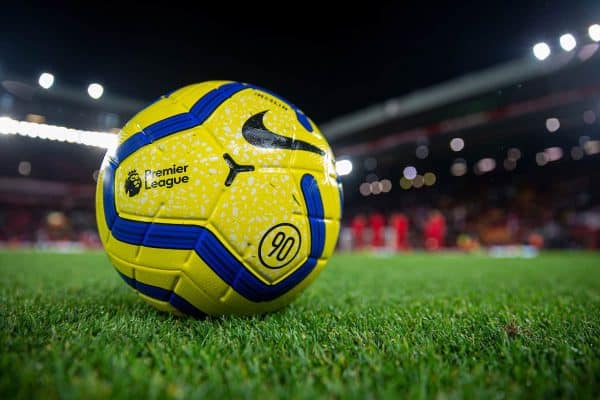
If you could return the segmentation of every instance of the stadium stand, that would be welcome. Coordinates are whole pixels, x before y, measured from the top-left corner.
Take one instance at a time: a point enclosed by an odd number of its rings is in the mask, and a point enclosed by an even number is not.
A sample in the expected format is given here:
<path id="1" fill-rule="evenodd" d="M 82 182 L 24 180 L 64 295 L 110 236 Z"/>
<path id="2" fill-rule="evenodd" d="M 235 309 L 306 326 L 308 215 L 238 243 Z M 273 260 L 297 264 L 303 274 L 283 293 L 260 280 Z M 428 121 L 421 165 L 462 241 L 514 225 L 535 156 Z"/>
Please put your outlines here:
<path id="1" fill-rule="evenodd" d="M 440 238 L 433 240 L 427 221 L 431 213 L 440 213 L 447 223 L 441 247 L 464 247 L 465 242 L 483 246 L 527 244 L 552 248 L 598 248 L 598 212 L 600 201 L 597 185 L 600 148 L 598 133 L 600 82 L 598 71 L 597 44 L 587 44 L 576 52 L 561 54 L 544 62 L 531 58 L 515 61 L 410 94 L 337 119 L 322 126 L 338 158 L 353 161 L 352 173 L 343 177 L 346 199 L 345 231 L 339 246 L 347 250 L 362 246 L 370 241 L 351 234 L 353 219 L 377 210 L 386 210 L 388 221 L 398 212 L 406 216 L 409 228 L 406 248 L 435 249 Z M 395 229 L 388 228 L 386 247 L 394 250 Z M 372 237 L 367 224 L 365 234 Z"/>
<path id="2" fill-rule="evenodd" d="M 344 177 L 345 212 L 339 249 L 376 248 L 392 250 L 461 248 L 466 250 L 497 245 L 529 244 L 549 248 L 600 248 L 600 202 L 598 182 L 600 95 L 598 44 L 587 44 L 575 52 L 562 54 L 543 62 L 528 57 L 381 103 L 321 125 L 338 159 L 351 161 L 354 170 Z M 122 123 L 145 104 L 141 101 L 108 95 L 96 101 L 68 86 L 59 86 L 48 92 L 25 79 L 3 80 L 0 95 L 0 165 L 0 241 L 6 246 L 27 246 L 69 242 L 85 247 L 98 247 L 93 215 L 95 180 L 107 143 Z M 49 137 L 50 126 L 63 126 L 82 131 L 62 133 L 61 141 L 41 140 Z M 30 125 L 14 125 L 21 120 Z"/>

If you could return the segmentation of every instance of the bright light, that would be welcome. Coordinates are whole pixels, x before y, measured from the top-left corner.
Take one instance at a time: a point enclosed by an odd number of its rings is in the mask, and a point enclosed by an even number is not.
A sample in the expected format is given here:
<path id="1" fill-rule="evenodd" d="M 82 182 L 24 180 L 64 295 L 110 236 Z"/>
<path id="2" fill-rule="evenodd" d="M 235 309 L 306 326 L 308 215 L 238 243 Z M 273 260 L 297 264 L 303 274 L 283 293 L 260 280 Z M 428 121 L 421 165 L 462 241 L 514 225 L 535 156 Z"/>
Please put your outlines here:
<path id="1" fill-rule="evenodd" d="M 598 24 L 594 24 L 590 26 L 588 30 L 588 33 L 591 39 L 596 42 L 600 42 L 600 25 Z"/>
<path id="2" fill-rule="evenodd" d="M 364 182 L 360 185 L 359 190 L 362 196 L 367 196 L 371 194 L 371 187 L 370 183 Z"/>
<path id="3" fill-rule="evenodd" d="M 338 160 L 336 163 L 336 171 L 339 176 L 344 176 L 349 174 L 352 172 L 353 166 L 352 162 L 349 160 Z"/>
<path id="4" fill-rule="evenodd" d="M 403 176 L 407 179 L 411 180 L 415 178 L 417 175 L 417 171 L 415 167 L 413 166 L 407 166 L 403 171 Z"/>
<path id="5" fill-rule="evenodd" d="M 387 193 L 392 190 L 392 184 L 390 180 L 388 179 L 384 179 L 380 181 L 382 192 Z"/>
<path id="6" fill-rule="evenodd" d="M 536 155 L 536 162 L 538 166 L 542 166 L 546 165 L 548 161 L 544 152 L 538 152 Z"/>
<path id="7" fill-rule="evenodd" d="M 560 123 L 559 119 L 555 118 L 550 118 L 546 119 L 546 127 L 548 131 L 552 133 L 557 131 L 560 127 Z"/>
<path id="8" fill-rule="evenodd" d="M 37 114 L 30 113 L 26 115 L 26 121 L 31 122 L 39 123 L 40 124 L 45 122 L 45 116 Z"/>
<path id="9" fill-rule="evenodd" d="M 118 143 L 118 137 L 116 134 L 105 132 L 87 131 L 72 129 L 64 127 L 23 121 L 19 121 L 6 117 L 0 117 L 0 134 L 14 134 L 18 135 L 72 143 L 81 144 L 108 149 L 115 149 Z"/>
<path id="10" fill-rule="evenodd" d="M 549 45 L 544 42 L 536 43 L 533 47 L 533 53 L 535 57 L 539 60 L 544 60 L 550 56 L 551 52 Z"/>
<path id="11" fill-rule="evenodd" d="M 482 173 L 486 173 L 491 171 L 495 169 L 496 165 L 496 161 L 492 158 L 486 158 L 479 160 L 477 164 L 476 165 L 477 170 Z"/>
<path id="12" fill-rule="evenodd" d="M 28 161 L 21 161 L 18 166 L 18 171 L 20 175 L 26 176 L 30 175 L 31 171 L 31 163 Z"/>
<path id="13" fill-rule="evenodd" d="M 563 152 L 562 148 L 558 147 L 551 147 L 544 150 L 544 154 L 546 155 L 546 161 L 551 162 L 559 160 L 563 157 Z"/>
<path id="14" fill-rule="evenodd" d="M 412 186 L 412 180 L 407 179 L 404 177 L 403 176 L 400 180 L 400 185 L 402 189 L 407 190 L 411 188 Z"/>
<path id="15" fill-rule="evenodd" d="M 462 176 L 466 174 L 467 172 L 467 164 L 465 160 L 461 159 L 456 159 L 458 160 L 455 160 L 451 167 L 451 172 L 453 176 Z"/>
<path id="16" fill-rule="evenodd" d="M 90 97 L 94 99 L 99 99 L 103 94 L 104 90 L 103 86 L 97 83 L 93 83 L 89 85 L 87 90 Z"/>
<path id="17" fill-rule="evenodd" d="M 599 154 L 600 152 L 600 140 L 590 140 L 585 143 L 584 148 L 586 154 L 588 155 L 592 155 Z"/>
<path id="18" fill-rule="evenodd" d="M 40 75 L 40 76 L 38 80 L 39 85 L 43 88 L 45 89 L 49 89 L 53 86 L 54 82 L 54 75 L 50 73 L 45 72 Z"/>
<path id="19" fill-rule="evenodd" d="M 424 179 L 423 176 L 419 175 L 418 175 L 414 178 L 413 182 L 413 186 L 416 188 L 420 188 L 423 187 L 424 183 Z"/>
<path id="20" fill-rule="evenodd" d="M 454 152 L 458 152 L 462 150 L 464 147 L 464 140 L 461 138 L 453 138 L 450 142 L 450 147 Z"/>
<path id="21" fill-rule="evenodd" d="M 567 33 L 560 36 L 559 42 L 562 49 L 568 52 L 573 50 L 576 47 L 577 43 L 575 37 L 571 34 Z"/>
<path id="22" fill-rule="evenodd" d="M 431 172 L 428 172 L 424 174 L 424 182 L 426 186 L 433 186 L 436 182 L 437 178 L 435 174 Z"/>
<path id="23" fill-rule="evenodd" d="M 378 181 L 376 181 L 370 184 L 370 189 L 373 194 L 376 195 L 380 194 L 382 191 L 382 186 L 380 182 Z"/>

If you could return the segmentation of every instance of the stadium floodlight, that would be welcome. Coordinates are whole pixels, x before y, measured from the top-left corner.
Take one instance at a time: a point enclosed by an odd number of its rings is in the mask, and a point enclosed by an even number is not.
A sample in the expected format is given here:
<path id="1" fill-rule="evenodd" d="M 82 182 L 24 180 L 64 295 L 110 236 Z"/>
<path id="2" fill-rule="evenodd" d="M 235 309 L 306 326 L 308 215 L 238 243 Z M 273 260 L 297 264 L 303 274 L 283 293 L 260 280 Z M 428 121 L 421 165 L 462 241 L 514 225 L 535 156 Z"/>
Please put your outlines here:
<path id="1" fill-rule="evenodd" d="M 539 42 L 533 46 L 533 53 L 536 58 L 541 61 L 542 61 L 546 59 L 550 56 L 551 52 L 551 50 L 548 44 L 544 42 Z"/>
<path id="2" fill-rule="evenodd" d="M 560 36 L 559 41 L 560 45 L 562 49 L 568 52 L 573 50 L 576 46 L 577 42 L 575 38 L 572 34 L 568 33 L 567 33 Z"/>
<path id="3" fill-rule="evenodd" d="M 390 192 L 392 188 L 392 184 L 390 180 L 388 179 L 384 179 L 380 181 L 382 192 L 386 193 Z"/>
<path id="4" fill-rule="evenodd" d="M 414 187 L 418 189 L 424 186 L 424 177 L 421 175 L 416 175 L 412 183 Z"/>
<path id="5" fill-rule="evenodd" d="M 592 155 L 599 154 L 600 152 L 600 140 L 588 140 L 584 145 L 584 150 L 587 155 Z"/>
<path id="6" fill-rule="evenodd" d="M 453 138 L 450 142 L 450 147 L 452 151 L 457 152 L 461 151 L 464 147 L 464 140 L 461 138 Z"/>
<path id="7" fill-rule="evenodd" d="M 24 121 L 20 121 L 7 117 L 0 117 L 0 134 L 13 135 L 17 135 L 52 140 L 98 147 L 106 149 L 115 149 L 118 143 L 118 136 L 112 133 L 106 132 L 88 131 L 73 129 L 65 127 Z"/>
<path id="8" fill-rule="evenodd" d="M 546 120 L 546 128 L 549 132 L 553 133 L 559 130 L 560 126 L 560 120 L 557 118 L 549 118 L 547 119 Z"/>
<path id="9" fill-rule="evenodd" d="M 544 153 L 546 157 L 546 162 L 551 162 L 559 160 L 563 157 L 563 152 L 562 148 L 558 147 L 551 147 L 544 150 Z"/>
<path id="10" fill-rule="evenodd" d="M 466 174 L 467 172 L 467 164 L 465 160 L 463 159 L 456 159 L 451 166 L 451 172 L 453 176 L 462 176 Z"/>
<path id="11" fill-rule="evenodd" d="M 437 176 L 432 172 L 428 172 L 424 174 L 424 182 L 426 186 L 432 186 L 436 183 L 437 179 Z"/>
<path id="12" fill-rule="evenodd" d="M 417 175 L 417 171 L 415 167 L 413 166 L 406 166 L 403 171 L 403 175 L 405 178 L 410 180 L 415 179 L 415 178 Z"/>
<path id="13" fill-rule="evenodd" d="M 480 160 L 479 160 L 477 164 L 476 165 L 477 170 L 481 173 L 485 173 L 490 172 L 494 170 L 496 166 L 496 161 L 492 158 L 484 158 Z"/>
<path id="14" fill-rule="evenodd" d="M 344 160 L 340 160 L 336 161 L 336 171 L 339 176 L 343 176 L 347 175 L 351 173 L 353 168 L 353 165 L 351 161 L 346 159 L 342 159 Z"/>
<path id="15" fill-rule="evenodd" d="M 31 171 L 31 163 L 28 161 L 21 161 L 18 165 L 18 171 L 20 175 L 26 176 L 30 175 Z"/>
<path id="16" fill-rule="evenodd" d="M 588 29 L 588 33 L 591 39 L 595 42 L 600 42 L 600 25 L 598 24 L 592 24 Z"/>
<path id="17" fill-rule="evenodd" d="M 93 83 L 89 85 L 87 90 L 90 97 L 94 99 L 99 99 L 103 94 L 104 90 L 103 86 L 97 83 Z"/>
<path id="18" fill-rule="evenodd" d="M 372 194 L 377 195 L 381 193 L 382 193 L 382 186 L 380 182 L 379 181 L 375 181 L 370 184 L 370 189 Z"/>
<path id="19" fill-rule="evenodd" d="M 360 185 L 359 190 L 362 196 L 369 196 L 371 193 L 371 184 L 367 182 L 364 182 Z"/>
<path id="20" fill-rule="evenodd" d="M 545 153 L 541 152 L 538 152 L 535 157 L 537 165 L 539 166 L 543 166 L 547 164 L 547 159 Z"/>
<path id="21" fill-rule="evenodd" d="M 402 189 L 407 190 L 411 188 L 412 186 L 413 181 L 405 178 L 406 177 L 402 177 L 399 182 Z"/>
<path id="22" fill-rule="evenodd" d="M 43 72 L 40 76 L 38 80 L 39 85 L 43 88 L 45 89 L 49 89 L 53 86 L 54 82 L 55 79 L 53 74 L 47 72 Z"/>

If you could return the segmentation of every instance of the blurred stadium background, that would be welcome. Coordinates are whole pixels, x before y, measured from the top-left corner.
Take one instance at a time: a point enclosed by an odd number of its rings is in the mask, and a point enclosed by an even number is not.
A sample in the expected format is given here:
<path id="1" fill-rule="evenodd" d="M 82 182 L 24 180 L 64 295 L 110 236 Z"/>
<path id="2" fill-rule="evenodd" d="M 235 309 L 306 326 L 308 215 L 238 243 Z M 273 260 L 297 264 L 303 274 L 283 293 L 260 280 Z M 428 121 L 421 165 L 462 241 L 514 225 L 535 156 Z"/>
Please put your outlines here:
<path id="1" fill-rule="evenodd" d="M 209 2 L 194 6 L 136 4 L 136 17 L 124 14 L 125 5 L 98 7 L 21 2 L 2 6 L 0 52 L 0 398 L 146 398 L 285 398 L 412 398 L 598 398 L 600 383 L 600 72 L 600 20 L 597 0 L 570 2 L 534 0 L 511 4 L 507 2 L 401 2 L 340 8 L 280 3 L 266 14 L 256 1 L 211 11 Z M 157 311 L 140 300 L 111 268 L 96 232 L 94 201 L 97 173 L 106 150 L 116 145 L 118 129 L 157 96 L 187 84 L 209 79 L 234 79 L 264 86 L 293 101 L 317 123 L 333 148 L 344 189 L 344 212 L 337 252 L 308 290 L 281 312 L 248 317 L 180 318 Z"/>
<path id="2" fill-rule="evenodd" d="M 399 251 L 428 250 L 492 251 L 496 255 L 513 254 L 532 256 L 541 248 L 599 249 L 600 245 L 600 92 L 600 25 L 593 25 L 546 43 L 537 43 L 522 58 L 446 81 L 328 121 L 317 121 L 335 152 L 344 187 L 345 205 L 343 227 L 338 245 L 340 251 L 361 250 Z M 47 71 L 38 76 L 20 76 L 18 71 L 2 70 L 0 93 L 0 248 L 49 248 L 70 251 L 101 248 L 95 228 L 94 205 L 95 181 L 105 150 L 116 143 L 116 132 L 146 102 L 119 95 L 91 81 L 86 93 Z"/>

